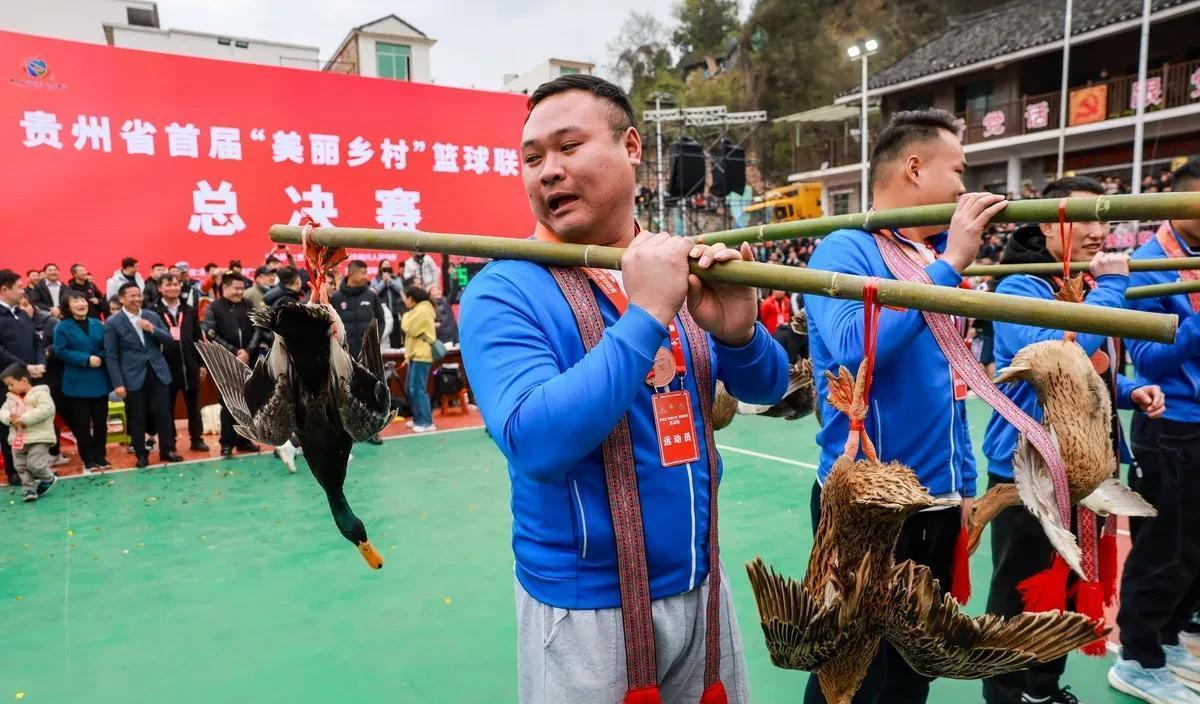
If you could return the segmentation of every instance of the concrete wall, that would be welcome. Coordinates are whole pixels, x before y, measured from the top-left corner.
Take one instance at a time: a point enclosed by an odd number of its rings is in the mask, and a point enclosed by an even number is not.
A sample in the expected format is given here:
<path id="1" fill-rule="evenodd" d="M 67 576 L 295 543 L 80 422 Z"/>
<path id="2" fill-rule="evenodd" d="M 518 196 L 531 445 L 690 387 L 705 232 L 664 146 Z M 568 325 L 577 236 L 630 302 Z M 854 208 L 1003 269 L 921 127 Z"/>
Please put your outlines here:
<path id="1" fill-rule="evenodd" d="M 585 62 L 579 62 L 563 61 L 551 59 L 544 62 L 504 83 L 504 90 L 516 93 L 530 93 L 543 83 L 554 79 L 561 75 L 561 67 L 577 68 L 582 74 L 591 74 L 593 65 Z"/>
<path id="2" fill-rule="evenodd" d="M 113 26 L 112 33 L 114 46 L 181 55 L 274 66 L 282 66 L 296 68 L 319 69 L 318 48 L 248 39 L 244 39 L 249 45 L 245 48 L 239 48 L 232 43 L 240 40 L 235 36 L 231 36 L 232 42 L 228 45 L 219 44 L 217 36 L 177 30 L 166 30 L 128 26 Z"/>
<path id="3" fill-rule="evenodd" d="M 0 28 L 5 30 L 84 42 L 103 44 L 107 43 L 103 24 L 127 24 L 126 7 L 153 9 L 156 3 L 136 0 L 2 0 L 0 4 Z"/>

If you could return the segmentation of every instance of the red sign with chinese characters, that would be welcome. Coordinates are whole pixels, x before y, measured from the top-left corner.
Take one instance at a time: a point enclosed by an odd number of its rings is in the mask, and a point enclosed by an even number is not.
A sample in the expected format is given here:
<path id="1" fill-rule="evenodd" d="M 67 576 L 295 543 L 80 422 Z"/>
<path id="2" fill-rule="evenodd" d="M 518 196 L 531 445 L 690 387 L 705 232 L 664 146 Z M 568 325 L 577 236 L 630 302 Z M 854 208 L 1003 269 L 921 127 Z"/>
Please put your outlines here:
<path id="1" fill-rule="evenodd" d="M 6 245 L 0 266 L 20 271 L 46 263 L 84 263 L 101 283 L 124 255 L 136 256 L 145 269 L 153 261 L 188 260 L 192 267 L 239 258 L 252 267 L 272 248 L 266 232 L 271 223 L 297 223 L 304 212 L 322 224 L 525 237 L 534 224 L 521 185 L 518 147 L 526 96 L 177 56 L 0 32 L 0 179 L 6 191 L 0 202 L 0 225 Z M 407 258 L 404 253 L 373 253 L 367 260 Z"/>
<path id="2" fill-rule="evenodd" d="M 664 468 L 697 461 L 699 457 L 698 440 L 690 402 L 690 395 L 686 390 L 654 394 L 652 398 L 661 461 Z"/>

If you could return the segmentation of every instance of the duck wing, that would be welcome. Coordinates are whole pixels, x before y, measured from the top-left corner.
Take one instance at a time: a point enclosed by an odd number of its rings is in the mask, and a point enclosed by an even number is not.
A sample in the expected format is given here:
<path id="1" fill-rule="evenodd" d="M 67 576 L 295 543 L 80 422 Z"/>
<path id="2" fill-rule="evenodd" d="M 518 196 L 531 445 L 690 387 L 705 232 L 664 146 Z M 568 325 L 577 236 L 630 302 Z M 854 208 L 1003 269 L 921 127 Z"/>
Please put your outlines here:
<path id="1" fill-rule="evenodd" d="M 196 346 L 219 391 L 222 400 L 235 421 L 235 431 L 250 440 L 275 446 L 282 445 L 290 439 L 295 424 L 294 393 L 286 355 L 281 337 L 277 336 L 270 352 L 259 359 L 252 370 L 221 345 L 206 340 L 196 341 Z"/>
<path id="2" fill-rule="evenodd" d="M 1021 501 L 1031 514 L 1039 521 L 1050 543 L 1067 564 L 1082 578 L 1086 578 L 1082 565 L 1082 552 L 1073 533 L 1064 525 L 1056 500 L 1055 486 L 1045 461 L 1025 436 L 1020 435 L 1013 460 L 1014 479 Z M 1052 426 L 1047 426 L 1054 446 L 1059 448 L 1059 441 Z"/>
<path id="3" fill-rule="evenodd" d="M 781 668 L 814 671 L 837 656 L 856 634 L 862 635 L 856 628 L 857 614 L 867 582 L 867 557 L 860 565 L 859 569 L 844 581 L 838 578 L 836 572 L 831 573 L 822 594 L 812 595 L 800 582 L 779 575 L 757 558 L 746 566 L 756 600 L 768 650 L 773 664 Z"/>
<path id="4" fill-rule="evenodd" d="M 377 434 L 390 423 L 394 415 L 389 391 L 384 381 L 384 370 L 377 321 L 372 320 L 364 336 L 359 358 L 353 360 L 344 349 L 335 345 L 333 350 L 334 392 L 334 401 L 346 432 L 356 441 L 363 441 Z"/>
<path id="5" fill-rule="evenodd" d="M 888 609 L 884 637 L 895 647 L 914 670 L 925 676 L 975 680 L 1025 668 L 1032 664 L 1053 660 L 1106 635 L 1093 620 L 1079 614 L 1055 611 L 1021 614 L 1009 620 L 991 614 L 973 618 L 961 612 L 956 601 L 948 594 L 943 594 L 927 568 L 906 560 L 891 570 L 891 603 Z"/>

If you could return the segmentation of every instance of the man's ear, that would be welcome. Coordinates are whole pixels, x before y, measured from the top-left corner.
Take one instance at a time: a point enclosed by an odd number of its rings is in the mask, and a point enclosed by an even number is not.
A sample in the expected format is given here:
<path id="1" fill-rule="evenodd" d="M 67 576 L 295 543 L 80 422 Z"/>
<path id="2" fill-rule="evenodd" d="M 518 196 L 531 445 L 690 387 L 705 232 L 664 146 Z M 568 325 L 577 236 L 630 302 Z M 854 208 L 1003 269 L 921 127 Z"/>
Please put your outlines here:
<path id="1" fill-rule="evenodd" d="M 910 154 L 904 160 L 902 164 L 902 174 L 905 179 L 913 185 L 919 185 L 920 172 L 923 167 L 923 163 L 921 157 L 917 154 Z"/>
<path id="2" fill-rule="evenodd" d="M 642 141 L 640 135 L 635 127 L 630 127 L 626 129 L 623 138 L 623 144 L 631 164 L 636 167 L 641 164 L 642 150 Z"/>

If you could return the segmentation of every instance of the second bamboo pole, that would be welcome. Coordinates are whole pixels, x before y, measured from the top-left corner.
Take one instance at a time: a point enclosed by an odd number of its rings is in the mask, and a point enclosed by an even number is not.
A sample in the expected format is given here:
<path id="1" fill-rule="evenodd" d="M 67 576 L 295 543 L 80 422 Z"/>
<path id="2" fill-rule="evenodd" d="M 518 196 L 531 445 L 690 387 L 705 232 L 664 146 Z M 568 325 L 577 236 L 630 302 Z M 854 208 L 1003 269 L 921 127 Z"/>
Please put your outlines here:
<path id="1" fill-rule="evenodd" d="M 1174 341 L 1178 316 L 1078 305 L 963 289 L 891 280 L 878 281 L 878 300 L 885 305 L 1005 322 L 1112 336 L 1168 342 Z M 523 239 L 356 228 L 317 228 L 310 233 L 311 241 L 322 246 L 405 251 L 418 251 L 495 258 L 523 259 L 547 265 L 619 269 L 623 248 L 547 242 Z M 861 301 L 867 277 L 826 271 L 732 260 L 702 271 L 694 262 L 691 270 L 704 280 L 804 293 Z M 270 228 L 271 239 L 276 243 L 301 244 L 301 227 L 276 225 Z"/>

